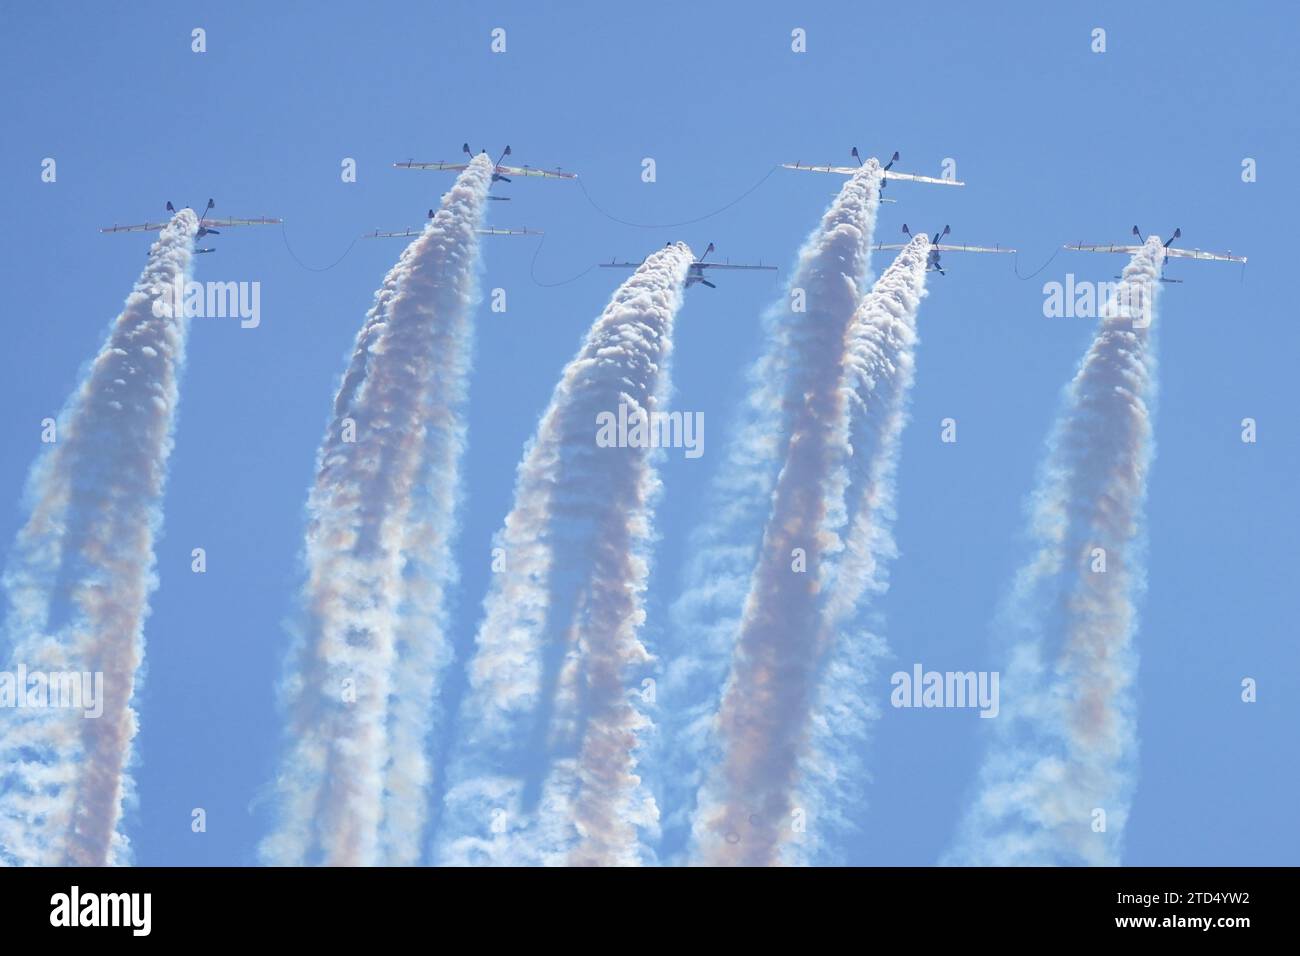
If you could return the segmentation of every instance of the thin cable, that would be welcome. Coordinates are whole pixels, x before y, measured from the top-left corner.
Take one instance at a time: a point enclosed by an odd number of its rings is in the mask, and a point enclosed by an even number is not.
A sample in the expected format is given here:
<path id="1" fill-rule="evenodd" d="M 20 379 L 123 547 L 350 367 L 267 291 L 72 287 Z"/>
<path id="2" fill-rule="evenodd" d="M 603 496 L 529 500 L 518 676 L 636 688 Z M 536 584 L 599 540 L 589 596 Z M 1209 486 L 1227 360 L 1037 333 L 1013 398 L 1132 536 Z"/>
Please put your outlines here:
<path id="1" fill-rule="evenodd" d="M 1018 264 L 1019 252 L 1016 253 L 1013 265 L 1017 278 L 1021 280 L 1027 280 L 1032 278 L 1041 272 L 1051 264 L 1062 249 L 1057 248 L 1045 263 L 1032 273 L 1027 276 L 1021 276 L 1019 273 Z"/>
<path id="2" fill-rule="evenodd" d="M 308 271 L 315 272 L 324 272 L 335 267 L 351 252 L 357 241 L 361 237 L 355 237 L 344 252 L 333 262 L 325 267 L 319 268 L 306 265 L 293 251 L 287 239 L 287 232 L 283 223 L 281 223 L 282 231 L 282 237 L 286 249 L 297 264 L 301 267 Z"/>
<path id="3" fill-rule="evenodd" d="M 637 228 L 653 229 L 672 228 L 699 223 L 728 210 L 746 198 L 760 187 L 781 166 L 775 165 L 754 184 L 734 199 L 721 207 L 697 218 L 676 222 L 655 224 L 637 223 L 617 217 L 603 209 L 589 194 L 582 179 L 576 180 L 585 196 L 594 209 L 607 218 L 620 224 Z"/>
<path id="4" fill-rule="evenodd" d="M 594 264 L 589 266 L 581 272 L 567 279 L 552 283 L 544 283 L 537 280 L 535 273 L 535 265 L 541 250 L 546 240 L 547 235 L 543 234 L 535 250 L 530 266 L 530 276 L 535 285 L 544 288 L 553 288 L 566 285 L 583 277 L 600 264 Z"/>

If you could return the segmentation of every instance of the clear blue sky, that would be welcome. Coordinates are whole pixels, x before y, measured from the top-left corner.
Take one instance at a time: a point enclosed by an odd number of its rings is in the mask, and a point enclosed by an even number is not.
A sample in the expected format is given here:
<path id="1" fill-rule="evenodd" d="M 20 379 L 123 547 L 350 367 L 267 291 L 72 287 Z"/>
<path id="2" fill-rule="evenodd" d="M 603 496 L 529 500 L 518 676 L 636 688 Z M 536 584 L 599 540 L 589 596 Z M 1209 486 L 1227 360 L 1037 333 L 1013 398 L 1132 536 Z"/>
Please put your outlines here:
<path id="1" fill-rule="evenodd" d="M 1294 256 L 1280 244 L 1297 204 L 1293 10 L 1286 5 L 944 4 L 647 3 L 456 3 L 433 4 L 6 4 L 0 31 L 0 180 L 6 214 L 0 244 L 10 298 L 0 359 L 0 550 L 21 526 L 20 495 L 45 416 L 56 414 L 140 271 L 146 238 L 98 235 L 97 226 L 160 217 L 164 200 L 196 205 L 215 196 L 220 215 L 281 215 L 295 257 L 314 267 L 334 262 L 362 230 L 416 226 L 451 178 L 390 168 L 395 159 L 453 159 L 464 139 L 493 151 L 510 142 L 518 162 L 577 169 L 592 199 L 619 218 L 641 222 L 688 221 L 730 203 L 781 161 L 844 162 L 855 143 L 866 156 L 902 151 L 901 169 L 932 174 L 951 156 L 966 190 L 894 186 L 877 237 L 891 242 L 903 221 L 932 230 L 951 222 L 954 241 L 1012 243 L 1027 276 L 1066 241 L 1123 241 L 1133 222 L 1162 235 L 1181 225 L 1187 245 L 1250 255 L 1249 267 L 1176 262 L 1161 308 L 1158 446 L 1149 497 L 1150 576 L 1139 639 L 1141 765 L 1125 860 L 1131 864 L 1297 863 L 1297 523 Z M 197 319 L 191 338 L 139 707 L 139 808 L 126 822 L 141 864 L 249 864 L 266 825 L 265 786 L 273 774 L 280 733 L 273 700 L 298 578 L 305 492 L 343 358 L 399 242 L 365 241 L 325 272 L 302 269 L 275 228 L 226 234 L 198 264 L 198 278 L 262 282 L 262 327 Z M 648 631 L 661 627 L 747 365 L 758 352 L 758 316 L 779 293 L 796 251 L 840 181 L 778 170 L 746 199 L 706 222 L 670 229 L 635 229 L 601 216 L 575 184 L 516 181 L 491 224 L 545 228 L 546 241 L 490 241 L 483 287 L 507 289 L 508 312 L 481 309 L 471 407 L 456 640 L 469 647 L 489 573 L 490 538 L 509 508 L 515 466 L 560 371 L 620 277 L 599 271 L 550 289 L 603 258 L 638 258 L 671 238 L 781 265 L 779 276 L 726 275 L 718 290 L 692 289 L 679 321 L 674 371 L 677 407 L 706 413 L 706 455 L 666 459 Z M 1020 516 L 1060 393 L 1089 340 L 1090 322 L 1042 317 L 1044 280 L 1110 278 L 1123 261 L 1062 253 L 1035 278 L 1020 282 L 1008 257 L 950 257 L 922 309 L 918 378 L 903 450 L 893 587 L 880 604 L 892 653 L 879 680 L 882 700 L 894 668 L 995 669 L 989 623 L 1023 554 Z M 947 845 L 973 777 L 981 727 L 973 712 L 885 710 L 869 754 L 871 805 L 847 857 L 854 863 L 931 864 Z M 941 418 L 958 419 L 958 444 L 939 443 Z M 1242 677 L 1259 680 L 1259 703 L 1239 702 Z M 207 548 L 208 573 L 189 573 L 191 548 Z M 1241 444 L 1239 422 L 1258 419 L 1259 443 Z M 191 808 L 208 810 L 208 833 L 190 833 Z M 191 28 L 206 28 L 208 53 L 190 52 Z M 792 28 L 807 29 L 808 53 L 790 52 Z M 340 182 L 343 158 L 357 159 L 359 182 Z M 57 159 L 57 183 L 40 182 L 42 158 Z M 1240 181 L 1242 158 L 1258 161 L 1258 183 Z M 641 158 L 656 159 L 658 182 L 641 183 Z M 1107 30 L 1107 53 L 1089 51 L 1093 27 Z M 506 29 L 507 53 L 490 53 L 492 28 Z"/>

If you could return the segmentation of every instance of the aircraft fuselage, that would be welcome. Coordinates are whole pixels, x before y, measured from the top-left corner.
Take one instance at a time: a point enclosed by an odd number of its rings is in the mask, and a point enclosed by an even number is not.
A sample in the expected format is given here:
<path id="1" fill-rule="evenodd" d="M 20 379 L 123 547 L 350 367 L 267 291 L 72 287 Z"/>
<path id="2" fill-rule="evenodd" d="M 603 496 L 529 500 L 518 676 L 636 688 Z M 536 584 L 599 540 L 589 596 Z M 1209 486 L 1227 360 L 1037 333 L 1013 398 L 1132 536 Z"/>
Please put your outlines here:
<path id="1" fill-rule="evenodd" d="M 685 287 L 689 289 L 693 285 L 699 283 L 711 288 L 715 288 L 714 284 L 706 279 L 704 273 L 704 269 L 699 265 L 693 265 L 689 268 L 686 280 Z"/>

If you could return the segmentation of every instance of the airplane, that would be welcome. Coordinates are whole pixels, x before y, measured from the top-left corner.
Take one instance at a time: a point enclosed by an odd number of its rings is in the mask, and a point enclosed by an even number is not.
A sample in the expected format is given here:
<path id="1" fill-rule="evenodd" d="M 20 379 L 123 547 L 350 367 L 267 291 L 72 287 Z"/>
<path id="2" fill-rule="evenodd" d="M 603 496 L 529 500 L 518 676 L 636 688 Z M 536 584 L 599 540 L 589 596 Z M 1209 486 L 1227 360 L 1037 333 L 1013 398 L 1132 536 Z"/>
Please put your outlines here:
<path id="1" fill-rule="evenodd" d="M 1164 273 L 1167 257 L 1246 263 L 1246 257 L 1233 256 L 1230 251 L 1224 254 L 1206 252 L 1199 249 L 1189 250 L 1173 248 L 1171 243 L 1181 237 L 1181 228 L 1176 228 L 1170 238 L 1163 245 L 1164 254 L 1161 261 L 1161 273 L 1158 280 L 1167 283 L 1180 283 L 1184 280 L 1167 278 Z M 1063 247 L 1068 250 L 1119 253 L 1133 255 L 1142 249 L 1143 245 L 1127 246 L 1104 244 L 1086 244 L 1079 242 L 1072 245 L 1068 244 Z M 1134 225 L 1131 233 L 1144 243 L 1139 227 Z"/>
<path id="2" fill-rule="evenodd" d="M 519 229 L 482 228 L 475 231 L 480 235 L 491 236 L 543 236 L 543 231 L 525 228 Z M 377 230 L 363 234 L 361 238 L 414 238 L 423 234 L 423 230 L 418 230 L 409 228 L 401 231 L 383 231 Z M 428 209 L 427 218 L 432 220 L 436 214 L 436 210 Z"/>
<path id="3" fill-rule="evenodd" d="M 998 246 L 990 247 L 983 247 L 968 245 L 941 244 L 941 239 L 950 233 L 950 226 L 946 225 L 941 233 L 936 233 L 929 246 L 927 262 L 927 271 L 933 271 L 943 275 L 947 275 L 940 264 L 941 252 L 1001 253 L 1016 253 L 1015 249 Z M 874 249 L 880 251 L 905 249 L 908 244 L 882 244 L 874 245 Z M 911 239 L 913 235 L 905 223 L 901 231 Z"/>
<path id="4" fill-rule="evenodd" d="M 944 179 L 894 171 L 892 167 L 899 158 L 899 152 L 895 150 L 889 162 L 882 167 L 882 177 L 880 189 L 880 202 L 895 202 L 884 197 L 884 189 L 889 180 L 907 181 L 941 185 L 964 186 L 964 182 L 952 179 Z M 803 164 L 798 162 L 782 164 L 783 168 L 818 172 L 832 173 L 853 176 L 863 165 L 859 152 L 856 146 L 851 149 L 851 154 L 858 162 L 858 167 L 824 165 L 818 166 Z"/>
<path id="5" fill-rule="evenodd" d="M 196 240 L 208 235 L 221 235 L 217 226 L 224 228 L 247 225 L 280 224 L 284 221 L 277 218 L 260 217 L 256 218 L 232 218 L 218 219 L 208 218 L 207 213 L 215 207 L 214 201 L 210 198 L 199 221 L 199 226 L 195 236 Z M 151 232 L 163 230 L 170 223 L 164 222 L 147 222 L 142 224 L 124 225 L 116 225 L 100 229 L 101 233 L 138 232 Z M 215 252 L 214 248 L 195 248 L 195 254 Z M 166 201 L 166 210 L 173 214 L 177 211 L 171 201 Z"/>
<path id="6" fill-rule="evenodd" d="M 716 285 L 705 278 L 705 269 L 776 271 L 777 267 L 768 265 L 732 264 L 728 262 L 708 262 L 704 261 L 708 254 L 714 251 L 714 244 L 710 242 L 703 255 L 690 265 L 686 281 L 686 289 L 697 283 L 716 290 Z M 600 263 L 602 268 L 627 268 L 636 269 L 644 262 L 618 262 L 613 260 L 609 263 Z M 671 246 L 672 242 L 665 245 Z"/>
<path id="7" fill-rule="evenodd" d="M 513 153 L 508 145 L 494 166 L 492 177 L 492 185 L 499 181 L 509 183 L 512 176 L 535 177 L 570 180 L 578 178 L 575 173 L 565 172 L 558 167 L 554 170 L 545 170 L 527 166 L 515 167 L 502 165 L 502 160 Z M 444 162 L 430 163 L 409 161 L 392 164 L 397 168 L 460 172 L 468 168 L 468 163 L 453 164 Z M 462 147 L 462 151 L 472 159 L 474 155 L 466 142 Z M 508 201 L 510 197 L 489 195 L 490 200 Z M 486 150 L 481 150 L 481 154 L 486 154 Z"/>

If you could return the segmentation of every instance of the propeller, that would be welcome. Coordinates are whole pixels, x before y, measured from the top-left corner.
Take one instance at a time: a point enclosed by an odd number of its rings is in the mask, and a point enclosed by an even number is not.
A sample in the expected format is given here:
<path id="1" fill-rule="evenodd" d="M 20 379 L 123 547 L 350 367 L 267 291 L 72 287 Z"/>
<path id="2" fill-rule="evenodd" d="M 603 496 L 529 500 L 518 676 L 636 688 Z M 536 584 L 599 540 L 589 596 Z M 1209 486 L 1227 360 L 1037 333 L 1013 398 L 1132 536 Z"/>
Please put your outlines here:
<path id="1" fill-rule="evenodd" d="M 883 168 L 883 172 L 891 169 L 893 165 L 899 158 L 899 151 L 894 151 L 890 160 Z M 884 200 L 883 192 L 888 183 L 888 179 L 882 176 L 880 183 L 879 194 L 879 199 Z"/>

